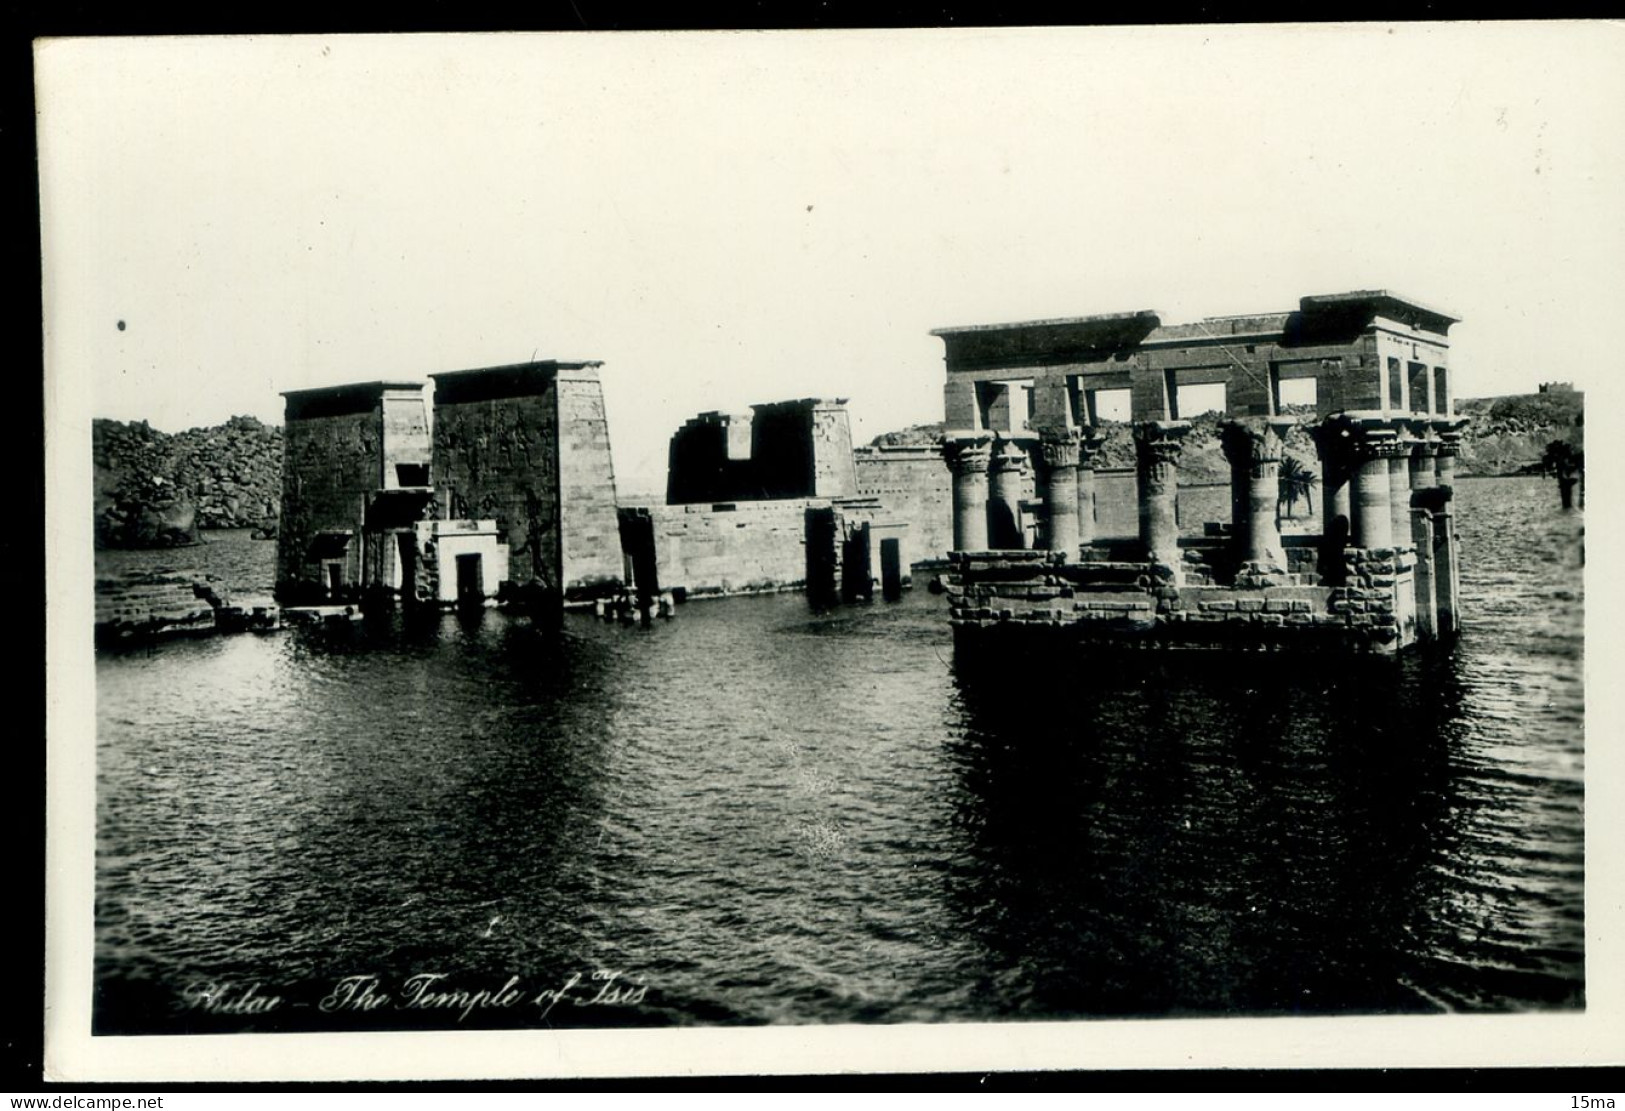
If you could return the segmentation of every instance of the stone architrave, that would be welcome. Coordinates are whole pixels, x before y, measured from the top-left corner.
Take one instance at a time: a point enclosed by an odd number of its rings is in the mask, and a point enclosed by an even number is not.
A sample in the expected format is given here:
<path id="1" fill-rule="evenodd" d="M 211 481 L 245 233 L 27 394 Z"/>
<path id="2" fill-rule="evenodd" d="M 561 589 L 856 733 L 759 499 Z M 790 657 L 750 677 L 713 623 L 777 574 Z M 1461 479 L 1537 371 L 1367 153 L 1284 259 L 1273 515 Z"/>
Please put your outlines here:
<path id="1" fill-rule="evenodd" d="M 988 547 L 987 521 L 988 479 L 991 439 L 985 436 L 949 438 L 942 445 L 945 460 L 952 473 L 952 497 L 954 520 L 954 550 L 959 551 L 985 551 Z"/>
<path id="2" fill-rule="evenodd" d="M 1286 570 L 1286 559 L 1281 540 L 1277 515 L 1279 496 L 1279 467 L 1284 451 L 1286 433 L 1297 422 L 1292 418 L 1247 418 L 1226 422 L 1221 429 L 1221 445 L 1232 468 L 1232 488 L 1239 514 L 1231 523 L 1242 563 L 1256 565 L 1255 570 Z"/>
<path id="3" fill-rule="evenodd" d="M 1133 433 L 1136 448 L 1140 536 L 1148 561 L 1178 569 L 1179 565 L 1177 508 L 1178 468 L 1185 436 L 1192 426 L 1189 421 L 1143 421 L 1135 424 Z"/>
<path id="4" fill-rule="evenodd" d="M 1096 538 L 1096 477 L 1094 461 L 1104 442 L 1103 437 L 1092 427 L 1083 427 L 1079 430 L 1079 460 L 1076 475 L 1076 495 L 1078 528 L 1080 545 L 1091 545 Z"/>
<path id="5" fill-rule="evenodd" d="M 1028 452 L 1020 443 L 1000 437 L 994 447 L 988 467 L 987 522 L 987 539 L 990 549 L 1025 549 L 1025 535 L 1021 519 L 1022 479 L 1028 464 Z"/>
<path id="6" fill-rule="evenodd" d="M 1075 558 L 1080 543 L 1078 486 L 1077 471 L 1081 455 L 1081 437 L 1076 429 L 1059 432 L 1045 432 L 1040 440 L 1038 452 L 1038 477 L 1039 493 L 1044 506 L 1045 524 L 1044 542 L 1049 550 L 1065 552 L 1069 558 Z"/>

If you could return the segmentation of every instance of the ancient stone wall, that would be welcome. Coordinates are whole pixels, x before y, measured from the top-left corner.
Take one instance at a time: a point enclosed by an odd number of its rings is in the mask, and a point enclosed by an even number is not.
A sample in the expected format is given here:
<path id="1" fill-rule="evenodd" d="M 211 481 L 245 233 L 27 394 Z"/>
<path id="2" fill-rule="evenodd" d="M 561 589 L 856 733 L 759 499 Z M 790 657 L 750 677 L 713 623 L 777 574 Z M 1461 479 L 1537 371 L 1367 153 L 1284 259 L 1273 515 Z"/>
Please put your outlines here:
<path id="1" fill-rule="evenodd" d="M 822 497 L 849 497 L 858 493 L 849 418 L 844 403 L 814 403 L 810 412 L 810 446 L 812 458 L 812 495 Z"/>
<path id="2" fill-rule="evenodd" d="M 609 431 L 600 381 L 596 369 L 561 370 L 556 383 L 559 436 L 559 490 L 562 536 L 561 579 L 567 600 L 598 595 L 620 587 L 623 571 L 617 519 L 617 494 L 611 457 Z"/>
<path id="3" fill-rule="evenodd" d="M 691 419 L 673 436 L 669 456 L 667 502 L 671 504 L 798 498 L 851 496 L 856 493 L 849 422 L 844 401 L 801 400 L 753 405 L 749 418 L 712 411 Z M 748 431 L 748 452 L 744 450 Z"/>
<path id="4" fill-rule="evenodd" d="M 815 499 L 780 499 L 771 501 L 635 507 L 650 516 L 653 528 L 658 582 L 663 591 L 680 591 L 690 596 L 747 593 L 797 588 L 805 583 L 806 567 L 804 540 L 806 510 L 809 506 L 827 504 Z"/>
<path id="5" fill-rule="evenodd" d="M 437 489 L 443 492 L 447 517 L 459 519 L 495 519 L 509 546 L 509 574 L 515 584 L 562 591 L 558 454 L 557 394 L 550 376 L 500 389 L 449 387 L 437 375 L 432 472 Z"/>
<path id="6" fill-rule="evenodd" d="M 382 469 L 378 489 L 392 489 L 411 486 L 428 486 L 430 482 L 431 447 L 426 411 L 421 391 L 386 391 L 380 399 L 380 416 L 383 438 Z"/>
<path id="7" fill-rule="evenodd" d="M 1213 583 L 1203 575 L 1187 575 L 1182 582 L 1169 569 L 1138 561 L 1110 560 L 1068 564 L 1057 553 L 1013 551 L 954 555 L 948 592 L 954 629 L 976 634 L 1002 628 L 1047 628 L 1099 646 L 1126 644 L 1165 648 L 1222 649 L 1244 646 L 1271 649 L 1306 648 L 1392 652 L 1415 641 L 1414 557 L 1401 549 L 1347 550 L 1347 586 L 1333 587 L 1281 580 L 1284 584 L 1245 590 Z"/>
<path id="8" fill-rule="evenodd" d="M 859 447 L 853 454 L 858 495 L 879 498 L 894 519 L 908 524 L 913 561 L 918 562 L 944 561 L 953 541 L 951 474 L 938 447 Z"/>
<path id="9" fill-rule="evenodd" d="M 380 417 L 374 402 L 363 410 L 289 419 L 285 428 L 282 511 L 278 543 L 278 588 L 290 583 L 320 583 L 320 565 L 308 559 L 311 542 L 318 532 L 326 530 L 353 530 L 357 535 L 348 548 L 345 579 L 349 584 L 359 580 L 360 541 L 368 493 L 377 489 L 382 465 L 382 443 Z"/>

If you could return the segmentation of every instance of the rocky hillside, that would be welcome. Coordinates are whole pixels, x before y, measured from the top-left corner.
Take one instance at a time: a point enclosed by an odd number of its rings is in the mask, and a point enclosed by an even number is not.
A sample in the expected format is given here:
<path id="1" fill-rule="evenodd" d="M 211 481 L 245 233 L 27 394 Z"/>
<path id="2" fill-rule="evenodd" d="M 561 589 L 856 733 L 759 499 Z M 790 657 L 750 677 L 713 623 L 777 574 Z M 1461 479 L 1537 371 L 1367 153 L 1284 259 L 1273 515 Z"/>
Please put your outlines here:
<path id="1" fill-rule="evenodd" d="M 280 501 L 283 430 L 240 415 L 216 427 L 193 429 L 171 435 L 152 428 L 147 422 L 129 423 L 98 419 L 93 426 L 96 543 L 100 547 L 171 547 L 197 542 L 199 529 L 234 528 L 273 528 Z"/>
<path id="2" fill-rule="evenodd" d="M 1490 398 L 1458 399 L 1457 412 L 1469 419 L 1462 436 L 1462 451 L 1456 469 L 1463 475 L 1503 475 L 1536 469 L 1550 444 L 1563 441 L 1582 451 L 1584 393 L 1571 390 L 1557 390 L 1552 392 Z"/>

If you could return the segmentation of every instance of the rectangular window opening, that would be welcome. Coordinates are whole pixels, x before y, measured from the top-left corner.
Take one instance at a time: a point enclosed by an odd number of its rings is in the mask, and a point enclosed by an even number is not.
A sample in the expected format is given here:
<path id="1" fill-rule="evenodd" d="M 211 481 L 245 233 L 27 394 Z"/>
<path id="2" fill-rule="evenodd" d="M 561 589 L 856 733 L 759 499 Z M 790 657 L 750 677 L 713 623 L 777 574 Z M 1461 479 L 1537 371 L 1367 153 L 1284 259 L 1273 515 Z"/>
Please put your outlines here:
<path id="1" fill-rule="evenodd" d="M 1303 377 L 1276 381 L 1275 410 L 1277 414 L 1288 415 L 1314 411 L 1317 404 L 1319 379 L 1314 377 Z"/>
<path id="2" fill-rule="evenodd" d="M 1132 414 L 1132 391 L 1127 388 L 1084 390 L 1087 420 L 1080 419 L 1079 423 L 1085 423 L 1092 426 L 1105 422 L 1129 422 Z"/>
<path id="3" fill-rule="evenodd" d="M 1227 387 L 1221 382 L 1195 385 L 1174 386 L 1170 399 L 1171 419 L 1187 420 L 1212 413 L 1223 415 L 1227 412 Z"/>

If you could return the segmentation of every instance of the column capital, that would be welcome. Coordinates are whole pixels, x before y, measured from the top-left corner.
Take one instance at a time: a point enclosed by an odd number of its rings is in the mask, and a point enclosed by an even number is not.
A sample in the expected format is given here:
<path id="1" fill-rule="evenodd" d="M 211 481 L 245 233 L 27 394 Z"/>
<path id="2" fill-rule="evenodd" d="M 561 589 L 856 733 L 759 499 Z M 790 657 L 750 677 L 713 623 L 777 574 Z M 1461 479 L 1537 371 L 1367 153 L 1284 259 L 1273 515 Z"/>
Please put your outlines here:
<path id="1" fill-rule="evenodd" d="M 984 473 L 987 469 L 991 454 L 991 438 L 987 436 L 972 436 L 945 439 L 942 449 L 945 460 L 950 469 L 957 475 Z"/>
<path id="2" fill-rule="evenodd" d="M 1388 416 L 1340 414 L 1322 422 L 1320 435 L 1330 440 L 1341 438 L 1354 463 L 1361 463 L 1376 459 L 1404 458 L 1409 455 L 1413 443 L 1406 435 L 1407 420 Z"/>
<path id="3" fill-rule="evenodd" d="M 1080 467 L 1091 467 L 1094 459 L 1104 445 L 1105 439 L 1104 432 L 1093 426 L 1080 426 L 1078 430 L 1079 434 Z"/>
<path id="4" fill-rule="evenodd" d="M 1000 437 L 993 449 L 988 467 L 990 473 L 1003 473 L 1022 470 L 1028 460 L 1028 451 L 1017 441 Z"/>
<path id="5" fill-rule="evenodd" d="M 1299 422 L 1293 417 L 1253 417 L 1228 420 L 1220 426 L 1221 448 L 1232 465 L 1254 465 L 1281 461 L 1284 450 L 1286 434 Z"/>
<path id="6" fill-rule="evenodd" d="M 1459 454 L 1462 431 L 1468 423 L 1468 417 L 1452 417 L 1450 418 L 1435 418 L 1429 422 L 1437 438 L 1439 445 L 1438 452 L 1439 456 L 1455 456 Z"/>
<path id="7" fill-rule="evenodd" d="M 1307 426 L 1306 430 L 1323 462 L 1336 463 L 1346 461 L 1352 452 L 1354 433 L 1347 422 L 1336 418 L 1329 418 Z"/>
<path id="8" fill-rule="evenodd" d="M 1141 421 L 1133 425 L 1133 437 L 1138 455 L 1142 462 L 1160 462 L 1177 463 L 1182 452 L 1184 439 L 1193 426 L 1190 421 Z"/>
<path id="9" fill-rule="evenodd" d="M 1039 456 L 1044 467 L 1051 470 L 1075 468 L 1080 462 L 1082 438 L 1077 429 L 1062 431 L 1046 431 L 1042 436 L 1039 447 Z"/>

